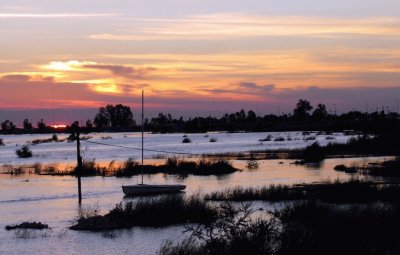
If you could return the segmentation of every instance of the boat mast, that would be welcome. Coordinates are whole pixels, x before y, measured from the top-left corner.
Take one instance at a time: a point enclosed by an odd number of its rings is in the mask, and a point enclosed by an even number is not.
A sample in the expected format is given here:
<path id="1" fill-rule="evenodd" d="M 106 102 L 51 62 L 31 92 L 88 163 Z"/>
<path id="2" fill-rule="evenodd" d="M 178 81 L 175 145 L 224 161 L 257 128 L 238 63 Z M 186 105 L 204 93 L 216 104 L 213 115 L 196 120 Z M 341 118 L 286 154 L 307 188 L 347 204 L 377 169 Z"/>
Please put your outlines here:
<path id="1" fill-rule="evenodd" d="M 142 89 L 142 107 L 141 124 L 142 127 L 141 134 L 142 145 L 141 150 L 141 163 L 142 173 L 141 182 L 143 185 L 143 170 L 144 166 L 143 162 L 144 162 L 143 156 L 144 146 L 144 120 L 143 122 L 144 116 L 144 92 Z"/>

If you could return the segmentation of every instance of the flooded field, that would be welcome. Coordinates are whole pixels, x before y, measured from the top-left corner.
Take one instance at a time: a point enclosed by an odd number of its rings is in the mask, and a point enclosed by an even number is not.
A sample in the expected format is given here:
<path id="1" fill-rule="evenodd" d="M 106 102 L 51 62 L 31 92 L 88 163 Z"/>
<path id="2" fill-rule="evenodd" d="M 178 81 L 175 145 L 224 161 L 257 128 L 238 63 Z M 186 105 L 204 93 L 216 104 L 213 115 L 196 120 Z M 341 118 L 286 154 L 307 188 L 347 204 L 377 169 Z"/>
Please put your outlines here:
<path id="1" fill-rule="evenodd" d="M 124 197 L 120 185 L 140 183 L 140 175 L 129 178 L 103 177 L 87 177 L 82 179 L 83 203 L 79 207 L 77 199 L 77 183 L 76 178 L 69 176 L 41 176 L 33 174 L 27 174 L 15 176 L 3 174 L 0 177 L 0 190 L 1 194 L 0 203 L 1 210 L 0 221 L 0 246 L 1 254 L 65 254 L 66 247 L 69 254 L 154 254 L 163 242 L 168 239 L 175 240 L 183 237 L 183 226 L 179 225 L 162 228 L 151 228 L 135 227 L 129 230 L 120 230 L 107 233 L 80 232 L 69 230 L 68 227 L 74 224 L 81 214 L 96 210 L 101 214 L 105 213 L 121 201 L 128 201 L 133 198 Z M 351 175 L 334 171 L 333 167 L 338 164 L 363 163 L 386 159 L 385 158 L 363 158 L 329 159 L 325 160 L 318 165 L 294 165 L 292 160 L 260 160 L 258 170 L 246 170 L 246 161 L 233 160 L 233 165 L 243 170 L 232 174 L 221 176 L 190 176 L 183 178 L 179 176 L 159 174 L 144 176 L 144 181 L 149 184 L 178 183 L 187 185 L 186 194 L 205 193 L 236 186 L 253 187 L 283 183 L 307 183 L 330 179 L 348 179 Z M 8 224 L 16 224 L 25 221 L 40 221 L 50 225 L 51 230 L 37 231 L 5 231 L 4 226 Z M 270 203 L 257 202 L 255 206 L 273 209 L 275 205 Z"/>
<path id="2" fill-rule="evenodd" d="M 83 214 L 96 211 L 101 214 L 106 213 L 118 203 L 132 199 L 123 196 L 121 185 L 136 184 L 142 179 L 139 175 L 129 178 L 103 177 L 90 177 L 82 178 L 83 203 L 79 207 L 77 196 L 77 179 L 71 176 L 44 176 L 27 172 L 19 175 L 0 174 L 0 205 L 1 209 L 0 220 L 0 254 L 65 254 L 66 247 L 69 254 L 154 254 L 165 240 L 182 238 L 183 225 L 160 228 L 151 228 L 135 227 L 129 230 L 120 230 L 107 233 L 79 232 L 67 229 Z M 146 164 L 161 164 L 168 156 L 176 156 L 190 160 L 195 160 L 202 154 L 237 153 L 277 149 L 291 149 L 302 148 L 314 142 L 325 145 L 329 142 L 344 143 L 354 136 L 341 133 L 328 134 L 313 132 L 306 133 L 298 132 L 279 132 L 275 133 L 232 133 L 186 134 L 146 134 L 144 159 Z M 273 184 L 311 183 L 323 180 L 348 179 L 351 175 L 333 170 L 334 165 L 372 162 L 386 158 L 364 158 L 328 159 L 318 164 L 304 165 L 295 165 L 292 160 L 257 160 L 259 168 L 251 170 L 246 168 L 247 162 L 243 160 L 231 160 L 233 166 L 241 170 L 232 174 L 217 176 L 182 176 L 162 174 L 144 175 L 144 182 L 148 184 L 160 184 L 177 183 L 187 185 L 186 195 L 207 193 L 237 186 L 248 187 L 256 187 Z M 50 135 L 16 135 L 2 136 L 5 145 L 0 148 L 0 161 L 3 171 L 9 167 L 30 166 L 34 164 L 52 165 L 62 169 L 74 166 L 76 159 L 76 144 L 66 140 L 67 136 L 60 134 L 57 141 L 43 143 L 38 141 L 49 139 Z M 136 133 L 86 134 L 88 140 L 82 142 L 82 155 L 84 159 L 94 159 L 102 165 L 114 161 L 118 164 L 129 158 L 140 159 L 140 135 Z M 16 224 L 25 221 L 40 221 L 49 225 L 51 229 L 42 231 L 5 231 L 4 226 L 8 224 Z M 18 158 L 15 150 L 23 145 L 29 145 L 34 156 L 28 158 Z M 273 209 L 275 205 L 270 203 L 256 202 L 256 206 Z M 182 143 L 183 138 L 189 138 L 191 143 Z"/>

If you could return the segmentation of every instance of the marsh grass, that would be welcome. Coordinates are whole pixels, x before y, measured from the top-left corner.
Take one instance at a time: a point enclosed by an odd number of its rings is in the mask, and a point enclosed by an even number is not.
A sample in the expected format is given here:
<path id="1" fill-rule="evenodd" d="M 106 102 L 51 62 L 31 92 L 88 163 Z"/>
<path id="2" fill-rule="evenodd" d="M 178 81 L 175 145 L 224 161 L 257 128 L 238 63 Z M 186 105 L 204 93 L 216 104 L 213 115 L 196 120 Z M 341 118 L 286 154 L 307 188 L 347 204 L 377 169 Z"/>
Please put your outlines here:
<path id="1" fill-rule="evenodd" d="M 20 166 L 21 167 L 14 167 L 11 165 L 4 165 L 3 167 L 4 171 L 2 173 L 6 174 L 15 175 L 21 175 L 26 173 L 26 172 L 25 168 Z"/>
<path id="2" fill-rule="evenodd" d="M 172 174 L 187 175 L 191 174 L 196 175 L 219 175 L 230 174 L 239 170 L 233 167 L 232 163 L 224 159 L 209 159 L 202 158 L 197 161 L 191 161 L 181 160 L 175 157 L 170 157 L 166 159 L 164 164 L 160 165 L 143 165 L 143 172 L 146 174 L 152 174 L 159 173 Z M 142 166 L 132 159 L 127 160 L 123 166 L 118 169 L 115 174 L 118 177 L 127 177 L 142 174 Z"/>
<path id="3" fill-rule="evenodd" d="M 400 226 L 400 219 L 398 216 L 400 212 L 400 207 L 399 203 L 387 205 L 378 205 L 374 204 L 365 206 L 353 205 L 354 206 L 337 207 L 336 205 L 319 203 L 315 201 L 303 203 L 292 206 L 288 206 L 275 214 L 281 223 L 280 245 L 278 254 L 399 254 L 400 250 L 398 236 L 393 234 L 397 232 Z"/>
<path id="4" fill-rule="evenodd" d="M 66 140 L 64 139 L 59 140 L 58 136 L 55 134 L 53 134 L 51 138 L 45 139 L 36 139 L 31 141 L 32 146 L 33 145 L 36 145 L 46 143 L 59 142 L 63 142 Z"/>
<path id="5" fill-rule="evenodd" d="M 356 137 L 351 138 L 346 144 L 342 144 L 330 143 L 325 147 L 319 148 L 322 154 L 327 156 L 332 155 L 396 155 L 400 154 L 400 147 L 398 146 L 400 143 L 400 133 L 384 133 L 374 136 L 368 135 L 364 135 Z"/>
<path id="6" fill-rule="evenodd" d="M 229 188 L 222 191 L 218 191 L 210 193 L 205 195 L 205 200 L 224 201 L 253 201 L 257 200 L 274 201 L 300 200 L 306 198 L 304 192 L 299 188 L 286 185 L 273 185 L 269 186 L 265 186 L 260 188 L 245 188 L 241 187 Z"/>
<path id="7" fill-rule="evenodd" d="M 375 163 L 369 164 L 363 167 L 361 170 L 362 173 L 374 176 L 391 177 L 400 177 L 400 157 L 396 157 L 394 160 L 384 161 L 385 162 Z"/>
<path id="8" fill-rule="evenodd" d="M 400 157 L 397 157 L 393 160 L 389 160 L 381 162 L 372 162 L 361 165 L 361 164 L 352 163 L 349 167 L 342 164 L 335 166 L 334 170 L 339 171 L 343 171 L 347 173 L 357 173 L 362 175 L 366 175 L 384 177 L 400 177 Z"/>
<path id="9" fill-rule="evenodd" d="M 70 228 L 74 230 L 90 230 L 94 231 L 103 230 L 108 230 L 124 228 L 129 228 L 133 226 L 137 226 L 158 227 L 176 224 L 190 223 L 209 223 L 217 218 L 217 210 L 198 196 L 185 197 L 181 195 L 167 195 L 169 196 L 149 197 L 141 198 L 137 200 L 119 204 L 107 214 L 103 216 L 95 216 L 87 218 L 83 218 L 79 219 L 77 224 Z"/>
<path id="10" fill-rule="evenodd" d="M 383 133 L 376 135 L 369 135 L 365 134 L 350 138 L 347 143 L 342 144 L 331 142 L 324 146 L 320 146 L 317 141 L 303 149 L 285 150 L 275 150 L 255 151 L 252 153 L 264 154 L 264 158 L 268 159 L 276 157 L 290 159 L 299 159 L 298 163 L 304 164 L 309 163 L 319 162 L 327 158 L 330 158 L 346 156 L 359 156 L 363 155 L 372 156 L 386 156 L 393 155 L 395 156 L 400 155 L 400 133 L 393 133 Z M 258 141 L 270 141 L 268 136 L 267 138 Z M 241 159 L 237 153 L 236 155 L 232 155 L 239 159 Z"/>
<path id="11" fill-rule="evenodd" d="M 8 225 L 4 228 L 9 231 L 9 230 L 20 229 L 34 229 L 36 230 L 47 229 L 50 227 L 46 224 L 44 224 L 40 222 L 23 222 L 23 223 L 15 225 Z"/>
<path id="12" fill-rule="evenodd" d="M 274 185 L 257 188 L 246 188 L 238 187 L 211 193 L 205 195 L 205 199 L 209 200 L 224 201 L 251 201 L 255 200 L 272 201 L 305 200 L 318 200 L 333 203 L 369 203 L 379 201 L 396 201 L 400 200 L 400 185 L 395 183 L 394 184 L 386 183 L 376 183 L 367 181 L 363 181 L 359 179 L 352 179 L 348 181 L 325 181 L 316 184 L 286 185 Z"/>
<path id="13" fill-rule="evenodd" d="M 291 254 L 326 254 L 330 255 L 345 254 L 400 254 L 400 241 L 396 234 L 400 226 L 400 206 L 398 202 L 387 204 L 347 205 L 339 206 L 313 200 L 304 202 L 285 205 L 282 209 L 268 212 L 272 216 L 268 219 L 251 219 L 248 207 L 242 206 L 238 209 L 228 205 L 223 213 L 219 213 L 219 218 L 210 224 L 197 226 L 187 226 L 190 236 L 179 242 L 166 241 L 157 254 L 168 255 L 176 254 L 183 255 L 226 255 L 253 254 L 257 255 L 266 254 L 282 255 Z"/>
<path id="14" fill-rule="evenodd" d="M 85 219 L 92 217 L 93 217 L 97 216 L 100 210 L 99 209 L 99 204 L 98 202 L 95 204 L 90 206 L 80 207 L 79 210 L 79 217 Z"/>

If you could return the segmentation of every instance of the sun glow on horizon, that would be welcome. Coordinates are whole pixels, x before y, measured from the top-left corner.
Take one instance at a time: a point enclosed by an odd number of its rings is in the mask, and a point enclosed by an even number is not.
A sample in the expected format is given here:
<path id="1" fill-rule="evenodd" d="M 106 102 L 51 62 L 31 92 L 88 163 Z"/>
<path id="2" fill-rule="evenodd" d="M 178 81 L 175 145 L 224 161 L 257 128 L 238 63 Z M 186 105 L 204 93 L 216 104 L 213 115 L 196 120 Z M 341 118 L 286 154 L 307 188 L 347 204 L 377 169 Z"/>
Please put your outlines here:
<path id="1" fill-rule="evenodd" d="M 50 126 L 53 128 L 56 129 L 63 129 L 67 127 L 67 125 L 63 124 L 55 124 Z"/>

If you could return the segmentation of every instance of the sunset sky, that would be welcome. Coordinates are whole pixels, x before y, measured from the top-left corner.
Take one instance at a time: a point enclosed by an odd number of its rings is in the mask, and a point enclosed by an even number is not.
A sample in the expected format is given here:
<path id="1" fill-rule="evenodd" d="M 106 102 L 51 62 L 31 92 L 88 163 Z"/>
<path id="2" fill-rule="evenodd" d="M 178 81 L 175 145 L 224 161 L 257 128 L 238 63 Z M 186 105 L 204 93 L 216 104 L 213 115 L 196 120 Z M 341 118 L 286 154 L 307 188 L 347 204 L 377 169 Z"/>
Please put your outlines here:
<path id="1" fill-rule="evenodd" d="M 363 111 L 381 109 L 395 111 L 400 97 L 400 0 L 329 0 L 325 1 L 307 0 L 282 0 L 278 1 L 256 0 L 243 1 L 231 0 L 98 0 L 94 1 L 48 0 L 0 0 L 0 122 L 10 118 L 19 125 L 25 117 L 34 120 L 45 118 L 50 123 L 58 123 L 93 117 L 97 107 L 120 103 L 133 107 L 135 116 L 139 115 L 140 90 L 145 89 L 147 113 L 170 112 L 175 116 L 214 115 L 250 108 L 260 114 L 292 111 L 299 98 L 308 99 L 312 104 L 323 103 L 333 112 L 335 104 L 338 112 L 355 109 Z"/>

